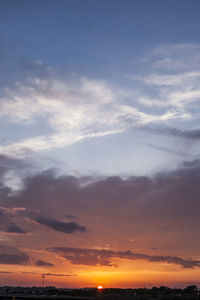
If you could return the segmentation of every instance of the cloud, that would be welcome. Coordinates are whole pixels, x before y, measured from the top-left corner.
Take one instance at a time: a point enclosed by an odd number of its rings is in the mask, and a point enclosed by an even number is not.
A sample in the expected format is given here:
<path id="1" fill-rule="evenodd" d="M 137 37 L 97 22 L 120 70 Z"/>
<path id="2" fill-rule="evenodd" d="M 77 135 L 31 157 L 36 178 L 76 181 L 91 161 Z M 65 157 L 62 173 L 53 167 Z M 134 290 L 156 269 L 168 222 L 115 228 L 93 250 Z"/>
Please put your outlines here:
<path id="1" fill-rule="evenodd" d="M 153 155 L 154 157 L 157 151 L 158 157 L 163 155 L 161 152 L 165 153 L 166 159 L 164 158 L 162 159 L 162 163 L 165 164 L 164 168 L 171 169 L 179 168 L 181 164 L 185 165 L 193 161 L 198 160 L 199 156 L 200 129 L 196 128 L 197 129 L 183 129 L 171 127 L 164 127 L 148 126 L 150 127 L 145 127 L 138 129 L 141 131 L 141 135 L 147 135 L 147 142 L 141 142 L 141 147 L 146 147 L 153 149 Z M 154 163 L 154 168 L 158 168 L 158 164 L 156 161 L 156 166 Z M 169 162 L 174 161 L 174 165 Z M 165 162 L 168 160 L 168 163 Z"/>
<path id="2" fill-rule="evenodd" d="M 35 263 L 36 266 L 42 267 L 45 266 L 43 267 L 48 266 L 54 266 L 54 264 L 41 260 L 37 260 Z"/>
<path id="3" fill-rule="evenodd" d="M 22 181 L 27 175 L 27 173 L 29 173 L 33 171 L 34 167 L 31 168 L 31 164 L 25 160 L 21 160 L 9 157 L 5 155 L 0 155 L 0 194 L 4 194 L 5 198 L 7 194 L 11 194 L 15 191 L 23 188 L 22 185 L 23 185 Z"/>
<path id="4" fill-rule="evenodd" d="M 147 127 L 143 128 L 140 129 L 148 131 L 150 132 L 153 132 L 157 134 L 163 135 L 164 134 L 168 135 L 185 139 L 189 139 L 195 141 L 196 141 L 200 140 L 200 129 L 199 129 L 181 130 L 181 129 L 169 127 L 161 127 L 157 128 L 153 127 Z"/>
<path id="5" fill-rule="evenodd" d="M 48 276 L 53 276 L 64 277 L 77 276 L 79 275 L 73 274 L 66 274 L 52 273 L 44 273 L 41 275 Z"/>
<path id="6" fill-rule="evenodd" d="M 19 60 L 19 65 L 21 70 L 25 71 L 28 76 L 32 76 L 32 74 L 39 77 L 40 78 L 44 78 L 49 77 L 53 70 L 52 69 L 52 68 L 46 65 L 40 60 L 33 60 L 33 61 L 26 58 L 24 58 Z"/>
<path id="7" fill-rule="evenodd" d="M 197 169 L 197 171 L 200 167 L 200 159 L 193 159 L 195 160 L 187 161 L 186 161 L 183 163 L 184 167 L 188 168 L 189 169 Z"/>
<path id="8" fill-rule="evenodd" d="M 22 234 L 26 234 L 28 232 L 13 222 L 6 228 L 5 232 L 10 233 Z"/>
<path id="9" fill-rule="evenodd" d="M 30 78 L 23 82 L 16 82 L 14 86 L 10 87 L 5 87 L 4 91 L 5 95 L 1 98 L 0 111 L 0 118 L 7 118 L 7 122 L 27 125 L 44 123 L 49 129 L 48 134 L 42 135 L 36 135 L 9 143 L 0 147 L 0 153 L 5 155 L 23 157 L 30 155 L 35 152 L 56 148 L 65 147 L 73 144 L 85 139 L 120 133 L 131 127 L 135 127 L 142 126 L 153 123 L 164 123 L 169 120 L 185 117 L 179 113 L 169 110 L 159 114 L 142 109 L 140 104 L 136 99 L 128 104 L 123 98 L 125 93 L 122 88 L 117 88 L 104 80 L 92 80 L 84 77 L 71 81 L 69 79 L 63 80 L 56 78 L 48 77 L 45 79 L 37 78 Z"/>
<path id="10" fill-rule="evenodd" d="M 36 222 L 62 232 L 85 232 L 86 228 L 75 222 L 62 222 L 56 220 L 65 217 L 67 210 L 73 215 L 81 214 L 83 209 L 87 206 L 89 215 L 98 213 L 108 215 L 112 213 L 118 215 L 122 208 L 126 210 L 131 211 L 135 220 L 146 218 L 148 220 L 156 216 L 154 222 L 164 218 L 171 220 L 174 215 L 174 222 L 177 221 L 177 217 L 183 214 L 189 218 L 191 214 L 193 221 L 197 216 L 196 214 L 199 207 L 199 200 L 200 191 L 198 181 L 200 178 L 200 168 L 196 161 L 193 163 L 190 161 L 181 168 L 172 172 L 165 172 L 157 174 L 153 178 L 145 176 L 134 176 L 126 178 L 112 177 L 99 178 L 91 181 L 84 186 L 80 183 L 85 179 L 71 176 L 57 176 L 52 172 L 45 172 L 27 177 L 24 183 L 24 188 L 16 195 L 9 196 L 4 194 L 1 199 L 1 205 L 9 208 L 16 207 L 26 208 L 25 214 L 30 217 L 30 211 L 40 211 L 40 216 L 31 216 Z M 126 202 L 126 206 L 122 203 L 121 198 Z M 49 214 L 49 218 L 44 216 Z"/>
<path id="11" fill-rule="evenodd" d="M 75 276 L 79 276 L 75 274 L 69 274 L 55 273 L 48 273 L 50 272 L 46 273 L 42 273 L 42 274 L 38 272 L 21 272 L 21 274 L 36 274 L 42 276 L 40 275 L 49 276 L 57 277 L 55 276 L 62 277 L 66 277 Z"/>
<path id="12" fill-rule="evenodd" d="M 161 262 L 165 263 L 178 265 L 184 268 L 189 268 L 200 267 L 200 261 L 196 260 L 186 260 L 178 257 L 166 256 L 154 256 L 138 253 L 134 253 L 130 251 L 118 251 L 104 250 L 106 249 L 100 250 L 77 248 L 59 247 L 55 247 L 48 250 L 61 254 L 61 256 L 68 260 L 73 264 L 83 265 L 104 266 L 108 266 L 110 267 L 115 266 L 112 262 L 112 258 L 121 258 L 133 260 L 146 260 L 152 262 Z"/>
<path id="13" fill-rule="evenodd" d="M 179 72 L 190 71 L 195 70 L 195 71 L 199 70 L 200 62 L 200 54 L 199 56 L 200 45 L 198 44 L 186 43 L 167 43 L 169 44 L 164 44 L 157 47 L 153 49 L 153 50 L 148 58 L 152 63 L 154 68 L 158 70 L 168 70 L 175 72 Z"/>
<path id="14" fill-rule="evenodd" d="M 0 179 L 2 180 L 5 176 L 7 172 L 15 170 L 20 171 L 20 168 L 22 171 L 22 167 L 24 169 L 26 165 L 26 163 L 13 158 L 11 158 L 5 155 L 0 155 Z"/>
<path id="15" fill-rule="evenodd" d="M 123 132 L 132 127 L 139 127 L 151 125 L 165 125 L 171 122 L 177 123 L 184 120 L 191 121 L 199 118 L 199 106 L 198 102 L 200 95 L 199 83 L 200 73 L 200 64 L 199 45 L 187 44 L 168 44 L 156 48 L 149 52 L 148 56 L 143 58 L 138 62 L 141 66 L 137 76 L 130 76 L 131 80 L 125 87 L 103 80 L 96 80 L 84 77 L 61 77 L 50 72 L 49 67 L 39 60 L 34 61 L 22 60 L 20 66 L 35 75 L 24 80 L 14 82 L 3 88 L 3 94 L 0 99 L 0 118 L 4 119 L 11 124 L 15 124 L 23 126 L 40 126 L 41 122 L 49 129 L 41 135 L 31 133 L 28 137 L 22 137 L 6 143 L 0 147 L 0 153 L 12 157 L 25 157 L 30 156 L 37 152 L 66 147 L 84 140 Z"/>
<path id="16" fill-rule="evenodd" d="M 11 254 L 3 253 L 1 254 L 0 255 L 0 264 L 25 264 L 29 262 L 29 258 L 25 253 L 23 254 L 13 254 L 15 253 Z"/>
<path id="17" fill-rule="evenodd" d="M 142 143 L 142 144 L 157 150 L 165 152 L 172 154 L 174 154 L 176 156 L 181 157 L 179 156 L 188 157 L 189 155 L 189 154 L 185 152 L 181 151 L 179 151 L 175 150 L 160 146 L 155 145 L 148 143 Z"/>
<path id="18" fill-rule="evenodd" d="M 150 256 L 152 248 L 162 249 L 158 252 L 159 259 L 169 257 L 169 261 L 174 257 L 181 257 L 184 248 L 184 256 L 192 259 L 185 259 L 180 264 L 198 260 L 198 254 L 200 250 L 199 234 L 200 226 L 199 214 L 200 206 L 199 200 L 200 196 L 200 165 L 199 160 L 185 162 L 180 168 L 171 172 L 163 172 L 150 177 L 146 176 L 116 177 L 92 177 L 86 181 L 84 177 L 66 176 L 59 176 L 54 172 L 49 170 L 45 172 L 29 175 L 25 179 L 22 190 L 15 194 L 10 194 L 8 189 L 3 189 L 0 194 L 0 207 L 5 215 L 9 214 L 9 222 L 5 224 L 6 228 L 11 221 L 29 230 L 32 234 L 31 238 L 32 244 L 28 245 L 28 236 L 22 235 L 14 235 L 14 241 L 23 239 L 24 245 L 33 248 L 35 244 L 39 248 L 44 248 L 44 243 L 48 244 L 49 248 L 63 243 L 63 236 L 57 233 L 61 232 L 71 234 L 70 239 L 66 241 L 68 247 L 78 247 L 75 243 L 84 244 L 86 249 L 90 249 L 92 237 L 102 240 L 102 244 L 95 241 L 95 245 L 101 246 L 111 242 L 111 249 L 118 249 L 119 245 L 123 245 L 123 249 L 130 249 L 132 254 L 143 253 Z M 107 251 L 100 261 L 96 252 L 87 253 L 88 263 L 101 263 L 108 266 L 111 262 Z M 64 222 L 66 214 L 77 217 L 78 222 Z M 133 246 L 129 241 L 133 236 L 136 241 Z M 86 233 L 75 236 L 75 232 Z M 10 238 L 9 234 L 4 234 L 3 237 Z M 1 253 L 8 253 L 7 249 Z"/>
<path id="19" fill-rule="evenodd" d="M 53 219 L 49 219 L 41 216 L 40 217 L 36 217 L 35 216 L 34 221 L 38 222 L 38 223 L 46 226 L 57 231 L 65 233 L 70 234 L 77 232 L 85 232 L 86 230 L 87 229 L 83 226 L 81 226 L 77 223 L 73 222 L 66 222 L 58 221 Z"/>
<path id="20" fill-rule="evenodd" d="M 48 249 L 49 250 L 57 253 L 61 253 L 62 257 L 63 257 L 68 260 L 73 264 L 82 265 L 89 265 L 98 266 L 96 265 L 105 266 L 113 266 L 111 260 L 113 252 L 108 250 L 104 250 L 84 249 L 76 248 L 58 247 L 54 247 L 56 248 Z"/>
<path id="21" fill-rule="evenodd" d="M 191 156 L 191 152 L 187 150 L 190 149 L 192 145 L 193 147 L 194 145 L 193 149 L 195 149 L 194 147 L 199 145 L 197 144 L 200 140 L 200 129 L 196 128 L 197 129 L 190 129 L 184 130 L 172 127 L 154 127 L 150 126 L 148 127 L 144 127 L 139 129 L 153 134 L 154 136 L 157 135 L 163 138 L 165 136 L 175 140 L 173 141 L 176 143 L 176 147 L 174 150 L 174 146 L 172 143 L 171 150 L 169 147 L 165 147 L 158 145 L 150 143 L 142 143 L 142 145 L 145 145 L 154 149 L 172 154 L 180 158 L 181 157 L 185 157 L 185 159 L 192 159 Z"/>
<path id="22" fill-rule="evenodd" d="M 0 271 L 1 274 L 11 274 L 15 272 L 5 271 Z"/>
<path id="23" fill-rule="evenodd" d="M 1 244 L 0 247 L 0 264 L 6 264 L 23 265 L 29 263 L 29 257 L 26 253 L 19 250 L 15 248 L 5 244 Z"/>
<path id="24" fill-rule="evenodd" d="M 198 83 L 200 76 L 200 57 L 199 52 L 200 46 L 191 44 L 168 44 L 155 48 L 143 61 L 143 69 L 145 70 L 142 75 L 134 76 L 141 82 L 143 91 L 148 90 L 146 91 L 152 90 L 148 95 L 141 91 L 138 100 L 141 104 L 152 109 L 156 107 L 165 111 L 169 109 L 183 118 L 190 120 L 199 118 L 199 103 L 200 91 Z"/>

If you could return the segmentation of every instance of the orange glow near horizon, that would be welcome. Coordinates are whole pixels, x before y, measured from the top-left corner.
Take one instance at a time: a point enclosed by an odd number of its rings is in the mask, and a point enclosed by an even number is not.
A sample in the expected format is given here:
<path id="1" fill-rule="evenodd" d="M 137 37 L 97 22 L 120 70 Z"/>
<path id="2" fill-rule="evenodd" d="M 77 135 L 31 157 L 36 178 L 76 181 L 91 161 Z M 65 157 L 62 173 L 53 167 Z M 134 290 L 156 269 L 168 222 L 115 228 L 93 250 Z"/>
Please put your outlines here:
<path id="1" fill-rule="evenodd" d="M 10 266 L 6 266 L 2 267 L 0 276 L 2 285 L 27 286 L 41 286 L 41 274 L 46 273 L 45 280 L 45 286 L 50 286 L 74 288 L 97 287 L 98 291 L 99 291 L 105 288 L 132 288 L 143 287 L 145 282 L 146 287 L 166 285 L 169 286 L 173 286 L 184 287 L 193 283 L 196 282 L 200 275 L 200 269 L 197 268 L 193 269 L 184 269 L 172 264 L 147 262 L 141 261 L 128 262 L 128 260 L 121 259 L 115 262 L 119 267 L 100 267 L 77 266 L 68 264 L 57 266 L 59 267 L 40 268 L 40 270 L 34 266 L 17 266 L 14 268 Z M 68 268 L 69 273 L 64 272 Z"/>
<path id="2" fill-rule="evenodd" d="M 80 274 L 74 277 L 50 276 L 47 275 L 45 283 L 45 286 L 52 285 L 52 286 L 61 287 L 77 288 L 89 286 L 94 287 L 96 286 L 99 292 L 105 288 L 120 288 L 136 288 L 145 286 L 149 288 L 154 285 L 157 286 L 161 286 L 162 285 L 184 287 L 191 284 L 198 278 L 200 274 L 200 270 L 182 270 L 174 272 L 139 272 L 135 271 L 131 272 L 126 271 L 122 272 L 91 272 L 90 274 L 88 270 L 88 276 L 84 276 Z M 8 285 L 30 286 L 34 285 L 39 286 L 41 285 L 41 274 L 23 274 L 19 272 L 19 273 L 6 274 L 6 273 L 1 274 L 1 285 Z"/>

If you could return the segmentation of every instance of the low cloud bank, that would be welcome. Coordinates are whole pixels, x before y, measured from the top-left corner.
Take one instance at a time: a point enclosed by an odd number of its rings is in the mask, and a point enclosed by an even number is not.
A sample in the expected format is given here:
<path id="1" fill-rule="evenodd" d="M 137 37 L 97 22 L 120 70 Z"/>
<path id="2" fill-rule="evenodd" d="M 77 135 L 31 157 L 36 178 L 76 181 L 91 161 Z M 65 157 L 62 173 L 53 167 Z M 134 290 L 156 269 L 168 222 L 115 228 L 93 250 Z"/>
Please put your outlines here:
<path id="1" fill-rule="evenodd" d="M 189 268 L 200 267 L 200 261 L 196 260 L 186 260 L 178 257 L 168 256 L 154 256 L 138 253 L 134 253 L 130 251 L 115 251 L 102 249 L 100 250 L 79 248 L 57 247 L 47 249 L 51 251 L 60 254 L 64 258 L 71 262 L 72 264 L 89 265 L 98 266 L 96 265 L 105 266 L 117 266 L 112 263 L 112 258 L 120 258 L 132 260 L 145 260 L 151 262 L 161 262 L 165 263 L 178 265 L 184 268 Z"/>

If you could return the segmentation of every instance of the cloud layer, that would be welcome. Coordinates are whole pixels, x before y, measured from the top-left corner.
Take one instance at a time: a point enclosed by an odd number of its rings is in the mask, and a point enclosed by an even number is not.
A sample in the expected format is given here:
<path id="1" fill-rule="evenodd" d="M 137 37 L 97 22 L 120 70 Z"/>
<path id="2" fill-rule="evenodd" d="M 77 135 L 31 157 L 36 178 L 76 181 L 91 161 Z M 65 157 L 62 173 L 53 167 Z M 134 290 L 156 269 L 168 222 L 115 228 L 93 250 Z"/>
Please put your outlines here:
<path id="1" fill-rule="evenodd" d="M 198 253 L 200 249 L 198 237 L 200 228 L 199 215 L 199 202 L 200 190 L 199 186 L 200 174 L 200 164 L 198 160 L 187 162 L 177 171 L 160 173 L 153 177 L 146 177 L 134 176 L 123 179 L 119 177 L 90 178 L 67 176 L 56 176 L 53 171 L 47 171 L 42 173 L 26 176 L 21 190 L 13 194 L 1 181 L 0 197 L 1 217 L 5 225 L 2 232 L 8 240 L 11 233 L 13 242 L 23 241 L 24 246 L 36 251 L 37 257 L 33 254 L 33 259 L 29 260 L 29 256 L 24 251 L 11 248 L 7 251 L 2 248 L 1 263 L 7 264 L 9 260 L 11 264 L 35 264 L 39 267 L 52 267 L 57 264 L 53 261 L 47 261 L 43 258 L 44 253 L 37 250 L 45 251 L 44 244 L 64 258 L 72 264 L 77 264 L 109 266 L 113 265 L 113 259 L 145 260 L 151 262 L 161 262 L 189 268 L 199 267 Z M 104 244 L 99 244 L 100 248 L 110 245 L 105 249 L 95 249 L 91 247 L 91 243 L 94 239 L 103 240 Z M 76 217 L 76 222 L 65 222 L 66 216 Z M 86 248 L 79 248 L 79 244 L 84 244 Z M 70 239 L 64 239 L 67 233 Z M 6 173 L 6 166 L 1 174 Z M 184 255 L 180 250 L 184 248 Z M 12 165 L 16 167 L 16 161 Z M 29 232 L 29 235 L 22 233 Z"/>
<path id="2" fill-rule="evenodd" d="M 186 260 L 178 257 L 166 256 L 155 256 L 147 255 L 139 253 L 134 253 L 130 251 L 122 251 L 100 250 L 89 249 L 79 248 L 56 247 L 48 250 L 61 254 L 64 258 L 68 260 L 73 264 L 100 266 L 116 266 L 112 262 L 112 258 L 122 258 L 132 260 L 144 260 L 152 262 L 159 262 L 178 265 L 184 268 L 192 268 L 200 266 L 200 261 L 196 260 Z"/>

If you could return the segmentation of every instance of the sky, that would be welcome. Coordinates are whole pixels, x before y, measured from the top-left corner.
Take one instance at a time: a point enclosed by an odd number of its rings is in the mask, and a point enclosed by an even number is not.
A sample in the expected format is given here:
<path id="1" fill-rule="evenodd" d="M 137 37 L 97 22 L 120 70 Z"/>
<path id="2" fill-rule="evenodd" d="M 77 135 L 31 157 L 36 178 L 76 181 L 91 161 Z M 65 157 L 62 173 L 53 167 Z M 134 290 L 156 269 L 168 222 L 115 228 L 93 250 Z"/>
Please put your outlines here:
<path id="1" fill-rule="evenodd" d="M 165 285 L 172 287 L 183 287 L 190 284 L 200 285 L 200 243 L 199 239 L 200 221 L 199 217 L 200 203 L 200 47 L 200 2 L 196 0 L 122 0 L 28 0 L 0 0 L 0 279 L 1 285 L 39 286 L 44 274 L 45 284 L 60 287 L 91 287 L 101 285 L 105 287 L 147 287 Z"/>

